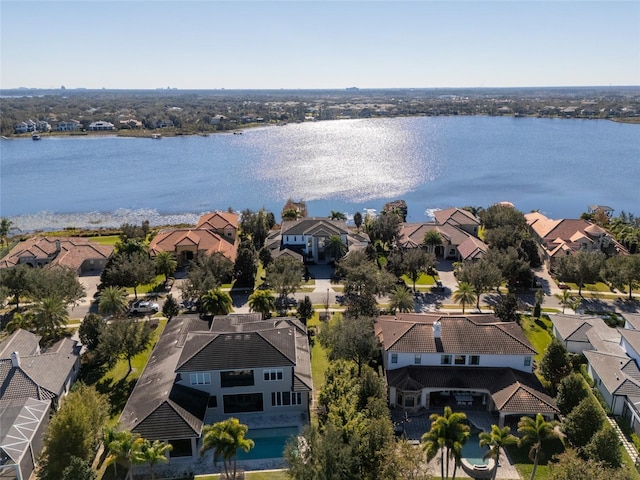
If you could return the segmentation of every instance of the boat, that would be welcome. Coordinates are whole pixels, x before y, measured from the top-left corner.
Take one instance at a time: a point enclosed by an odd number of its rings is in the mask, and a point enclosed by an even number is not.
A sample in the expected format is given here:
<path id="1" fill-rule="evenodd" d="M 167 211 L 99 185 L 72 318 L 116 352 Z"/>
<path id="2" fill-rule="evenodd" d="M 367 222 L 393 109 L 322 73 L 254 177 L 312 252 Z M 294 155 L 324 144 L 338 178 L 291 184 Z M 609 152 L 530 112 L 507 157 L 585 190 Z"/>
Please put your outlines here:
<path id="1" fill-rule="evenodd" d="M 155 133 L 151 135 L 151 138 L 154 139 L 161 139 L 162 137 L 163 136 L 159 133 Z"/>
<path id="2" fill-rule="evenodd" d="M 234 131 L 233 134 L 236 135 L 241 135 L 244 133 L 240 131 Z"/>
<path id="3" fill-rule="evenodd" d="M 35 141 L 36 140 L 41 140 L 41 136 L 39 134 L 35 133 L 33 133 L 31 138 Z"/>

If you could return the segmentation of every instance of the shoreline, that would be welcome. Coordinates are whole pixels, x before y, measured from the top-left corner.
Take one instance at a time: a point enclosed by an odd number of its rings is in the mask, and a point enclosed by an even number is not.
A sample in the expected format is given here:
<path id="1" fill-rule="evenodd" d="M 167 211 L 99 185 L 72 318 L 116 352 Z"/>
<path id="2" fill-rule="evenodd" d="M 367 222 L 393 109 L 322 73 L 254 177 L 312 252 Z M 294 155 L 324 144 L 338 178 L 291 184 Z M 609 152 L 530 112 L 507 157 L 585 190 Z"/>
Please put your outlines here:
<path id="1" fill-rule="evenodd" d="M 183 136 L 189 137 L 194 136 L 206 137 L 211 135 L 228 134 L 238 134 L 247 129 L 277 126 L 284 126 L 288 124 L 305 123 L 311 122 L 278 122 L 276 123 L 255 123 L 240 126 L 234 129 L 220 130 L 205 130 L 197 132 L 172 128 L 149 130 L 145 129 L 137 130 L 130 129 L 99 131 L 61 131 L 39 132 L 42 139 L 49 137 L 108 137 L 152 139 L 154 134 L 164 138 Z M 343 118 L 319 120 L 313 120 L 313 122 L 331 122 L 343 120 L 362 120 L 396 118 L 433 117 L 457 117 L 461 116 L 476 117 L 553 119 L 566 120 L 591 120 L 610 121 L 616 123 L 632 125 L 640 125 L 640 117 L 614 117 L 602 118 L 582 116 L 568 116 L 523 115 L 486 115 L 480 114 L 460 115 L 442 114 L 438 115 L 417 114 L 413 115 L 399 115 L 379 116 L 367 118 L 356 117 L 347 119 Z M 10 140 L 31 139 L 34 132 L 28 132 L 23 134 L 11 134 L 1 136 L 2 140 Z"/>

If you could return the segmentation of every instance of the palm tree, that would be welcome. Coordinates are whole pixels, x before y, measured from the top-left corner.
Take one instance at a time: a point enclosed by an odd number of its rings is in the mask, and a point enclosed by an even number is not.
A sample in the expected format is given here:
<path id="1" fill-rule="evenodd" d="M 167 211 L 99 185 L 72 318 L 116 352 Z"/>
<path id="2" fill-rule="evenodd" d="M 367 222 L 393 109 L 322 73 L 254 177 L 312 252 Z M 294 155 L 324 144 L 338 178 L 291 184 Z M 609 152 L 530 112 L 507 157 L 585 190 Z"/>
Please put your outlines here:
<path id="1" fill-rule="evenodd" d="M 481 432 L 479 436 L 479 443 L 481 447 L 486 446 L 490 447 L 489 451 L 485 454 L 485 458 L 494 458 L 496 465 L 492 478 L 495 480 L 500 458 L 500 450 L 506 446 L 517 444 L 518 440 L 515 436 L 510 433 L 510 427 L 505 427 L 501 428 L 495 424 L 491 426 L 491 432 Z"/>
<path id="2" fill-rule="evenodd" d="M 33 315 L 28 313 L 22 314 L 17 312 L 13 314 L 13 315 L 11 320 L 7 323 L 5 327 L 6 331 L 10 334 L 14 332 L 19 329 L 29 330 L 33 324 Z"/>
<path id="3" fill-rule="evenodd" d="M 275 300 L 273 294 L 271 290 L 257 290 L 250 295 L 248 300 L 251 311 L 261 313 L 263 319 L 272 311 L 276 310 Z"/>
<path id="4" fill-rule="evenodd" d="M 429 252 L 435 253 L 435 248 L 443 244 L 442 237 L 437 230 L 430 230 L 425 233 L 423 240 L 423 244 L 427 247 Z"/>
<path id="5" fill-rule="evenodd" d="M 397 285 L 394 289 L 390 294 L 390 302 L 389 307 L 394 311 L 398 310 L 402 313 L 409 313 L 414 311 L 415 306 L 415 302 L 412 294 L 406 286 Z"/>
<path id="6" fill-rule="evenodd" d="M 125 289 L 117 286 L 108 286 L 101 291 L 99 297 L 99 312 L 104 315 L 113 315 L 117 316 L 125 312 L 128 306 L 127 293 Z"/>
<path id="7" fill-rule="evenodd" d="M 231 312 L 233 303 L 232 299 L 228 293 L 223 291 L 219 288 L 210 290 L 201 297 L 201 306 L 202 310 L 205 314 L 216 315 L 226 315 Z"/>
<path id="8" fill-rule="evenodd" d="M 327 252 L 329 257 L 333 258 L 333 260 L 339 260 L 347 253 L 348 249 L 347 245 L 345 244 L 340 235 L 331 235 L 327 240 L 325 247 L 325 251 Z"/>
<path id="9" fill-rule="evenodd" d="M 0 240 L 3 244 L 8 246 L 8 236 L 11 231 L 20 229 L 15 228 L 12 221 L 5 217 L 1 217 L 0 220 Z"/>
<path id="10" fill-rule="evenodd" d="M 58 329 L 65 326 L 68 322 L 69 316 L 65 303 L 60 299 L 56 297 L 45 297 L 38 303 L 34 309 L 33 323 L 37 333 L 49 338 L 55 337 Z"/>
<path id="11" fill-rule="evenodd" d="M 535 419 L 528 417 L 521 417 L 518 426 L 518 432 L 523 434 L 518 442 L 519 446 L 527 445 L 531 446 L 529 454 L 529 458 L 533 461 L 533 468 L 531 473 L 530 480 L 534 479 L 539 460 L 542 452 L 542 443 L 548 439 L 559 436 L 555 429 L 555 423 L 546 421 L 542 414 L 538 413 Z"/>
<path id="12" fill-rule="evenodd" d="M 301 214 L 299 210 L 295 209 L 291 208 L 293 209 L 288 209 L 283 212 L 282 215 L 282 220 L 285 221 L 293 221 L 298 220 L 301 216 Z"/>
<path id="13" fill-rule="evenodd" d="M 240 423 L 238 419 L 231 417 L 224 421 L 218 422 L 212 425 L 205 425 L 203 429 L 201 455 L 202 455 L 208 450 L 213 449 L 213 459 L 214 465 L 217 463 L 218 459 L 222 459 L 226 478 L 235 479 L 237 470 L 236 457 L 238 447 L 247 453 L 254 445 L 253 440 L 244 438 L 248 429 L 247 425 Z M 232 465 L 232 477 L 229 470 Z"/>
<path id="14" fill-rule="evenodd" d="M 334 211 L 332 209 L 329 217 L 331 220 L 335 220 L 346 221 L 347 219 L 346 215 L 343 213 L 338 211 Z"/>
<path id="15" fill-rule="evenodd" d="M 151 442 L 148 440 L 144 439 L 139 446 L 133 453 L 132 459 L 132 463 L 139 464 L 143 464 L 147 463 L 149 466 L 149 472 L 152 480 L 155 479 L 154 466 L 158 463 L 163 462 L 167 462 L 166 452 L 170 452 L 173 448 L 171 444 L 157 440 Z"/>
<path id="16" fill-rule="evenodd" d="M 176 271 L 177 267 L 177 261 L 174 256 L 172 252 L 166 251 L 157 254 L 155 258 L 155 262 L 156 270 L 159 274 L 165 275 L 165 281 L 168 281 L 168 277 Z"/>
<path id="17" fill-rule="evenodd" d="M 113 428 L 105 428 L 103 432 L 103 442 L 109 453 L 106 460 L 107 464 L 113 463 L 115 477 L 117 477 L 117 463 L 121 460 L 125 461 L 127 465 L 131 462 L 135 450 L 139 447 L 142 440 L 138 434 L 135 434 L 128 430 L 119 431 L 116 426 Z"/>
<path id="18" fill-rule="evenodd" d="M 462 312 L 464 315 L 466 305 L 471 305 L 475 302 L 476 298 L 473 288 L 471 285 L 465 282 L 459 284 L 458 290 L 454 291 L 453 297 L 454 301 L 462 305 Z"/>
<path id="19" fill-rule="evenodd" d="M 564 315 L 565 311 L 565 308 L 571 305 L 572 301 L 571 291 L 567 290 L 563 290 L 562 295 L 560 295 L 556 294 L 555 297 L 559 299 L 562 305 L 562 312 Z"/>
<path id="20" fill-rule="evenodd" d="M 422 436 L 423 448 L 427 453 L 428 461 L 433 458 L 440 451 L 441 473 L 442 480 L 449 478 L 449 460 L 454 459 L 454 468 L 451 480 L 455 479 L 456 471 L 461 457 L 462 447 L 466 442 L 470 434 L 470 427 L 465 423 L 466 419 L 466 414 L 458 412 L 453 413 L 450 407 L 446 405 L 442 417 L 436 413 L 430 415 L 431 425 L 431 429 Z M 446 472 L 444 464 L 446 460 Z"/>

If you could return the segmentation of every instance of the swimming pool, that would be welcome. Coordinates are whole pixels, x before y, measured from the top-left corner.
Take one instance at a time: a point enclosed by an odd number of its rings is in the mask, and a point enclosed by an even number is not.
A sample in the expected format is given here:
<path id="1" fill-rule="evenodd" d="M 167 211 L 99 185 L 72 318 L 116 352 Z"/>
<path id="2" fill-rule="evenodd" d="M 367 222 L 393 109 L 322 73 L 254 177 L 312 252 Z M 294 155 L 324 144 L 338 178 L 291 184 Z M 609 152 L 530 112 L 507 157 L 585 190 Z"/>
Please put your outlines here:
<path id="1" fill-rule="evenodd" d="M 275 458 L 279 458 L 283 457 L 283 453 L 286 443 L 291 437 L 298 434 L 298 427 L 279 427 L 277 428 L 270 428 L 250 430 L 247 432 L 246 437 L 254 441 L 255 445 L 248 453 L 238 449 L 237 460 L 253 460 Z"/>
<path id="2" fill-rule="evenodd" d="M 484 454 L 488 451 L 488 447 L 479 447 L 479 435 L 480 431 L 473 429 L 467 441 L 463 446 L 462 453 L 462 457 L 468 461 L 471 465 L 484 465 L 488 464 L 488 459 L 483 458 Z"/>

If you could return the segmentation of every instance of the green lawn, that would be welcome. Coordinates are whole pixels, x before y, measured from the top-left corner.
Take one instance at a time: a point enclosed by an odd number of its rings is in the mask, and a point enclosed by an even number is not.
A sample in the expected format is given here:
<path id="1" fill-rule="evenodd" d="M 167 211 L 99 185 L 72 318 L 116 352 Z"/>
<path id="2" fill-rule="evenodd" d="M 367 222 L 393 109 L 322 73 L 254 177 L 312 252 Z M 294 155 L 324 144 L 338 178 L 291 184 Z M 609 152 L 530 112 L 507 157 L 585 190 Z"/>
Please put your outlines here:
<path id="1" fill-rule="evenodd" d="M 582 291 L 590 292 L 613 293 L 610 288 L 610 287 L 602 282 L 595 283 L 588 283 L 583 286 Z M 572 290 L 578 291 L 579 287 L 576 283 L 566 282 L 564 283 Z"/>
<path id="2" fill-rule="evenodd" d="M 537 364 L 539 363 L 545 350 L 551 341 L 552 322 L 547 317 L 543 316 L 539 319 L 523 314 L 521 322 L 522 329 L 529 340 L 538 353 L 534 358 Z"/>
<path id="3" fill-rule="evenodd" d="M 164 275 L 156 275 L 155 279 L 151 282 L 147 284 L 141 285 L 137 287 L 137 294 L 146 294 L 155 292 L 158 293 L 164 293 L 163 282 L 164 284 L 165 279 Z M 129 295 L 134 295 L 134 289 L 129 287 L 125 289 Z"/>
<path id="4" fill-rule="evenodd" d="M 421 274 L 419 278 L 417 279 L 416 283 L 416 287 L 421 286 L 431 286 L 435 285 L 435 281 L 433 276 L 425 274 Z M 405 281 L 406 285 L 409 287 L 413 287 L 413 281 L 406 275 L 401 275 L 401 279 Z"/>
<path id="5" fill-rule="evenodd" d="M 114 245 L 121 240 L 119 235 L 106 235 L 104 236 L 100 236 L 90 237 L 89 239 L 93 242 L 104 245 Z"/>

